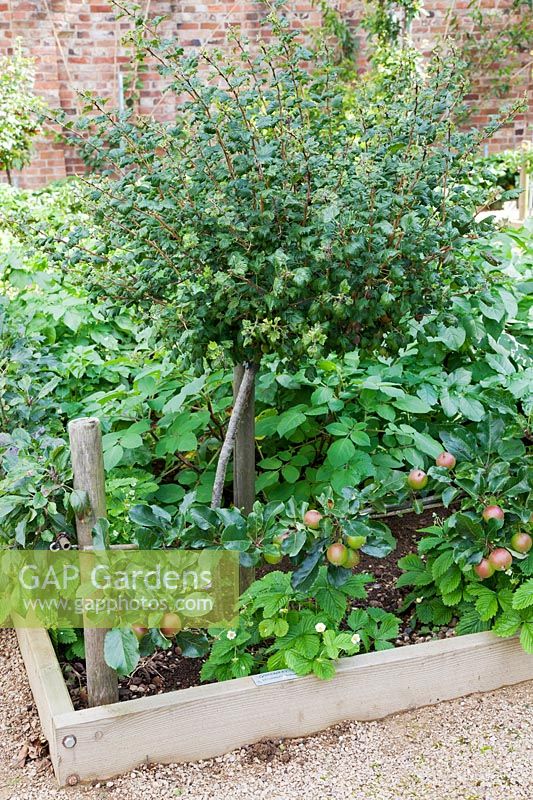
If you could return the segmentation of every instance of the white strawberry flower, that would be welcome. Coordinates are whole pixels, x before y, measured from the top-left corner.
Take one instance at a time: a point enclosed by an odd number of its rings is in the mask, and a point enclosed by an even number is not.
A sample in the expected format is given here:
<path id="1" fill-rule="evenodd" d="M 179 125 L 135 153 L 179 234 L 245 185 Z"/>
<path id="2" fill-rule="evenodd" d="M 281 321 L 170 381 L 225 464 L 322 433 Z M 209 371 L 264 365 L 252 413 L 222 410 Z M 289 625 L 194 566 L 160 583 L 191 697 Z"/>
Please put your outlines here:
<path id="1" fill-rule="evenodd" d="M 326 626 L 324 623 L 320 622 L 315 625 L 315 631 L 320 634 L 325 632 L 326 630 Z"/>
<path id="2" fill-rule="evenodd" d="M 227 633 L 227 639 L 230 640 L 234 640 L 237 636 L 237 635 L 236 631 L 232 630 L 229 630 Z"/>
<path id="3" fill-rule="evenodd" d="M 361 640 L 361 638 L 359 634 L 356 633 L 355 632 L 351 638 L 351 643 L 354 645 L 359 644 Z"/>

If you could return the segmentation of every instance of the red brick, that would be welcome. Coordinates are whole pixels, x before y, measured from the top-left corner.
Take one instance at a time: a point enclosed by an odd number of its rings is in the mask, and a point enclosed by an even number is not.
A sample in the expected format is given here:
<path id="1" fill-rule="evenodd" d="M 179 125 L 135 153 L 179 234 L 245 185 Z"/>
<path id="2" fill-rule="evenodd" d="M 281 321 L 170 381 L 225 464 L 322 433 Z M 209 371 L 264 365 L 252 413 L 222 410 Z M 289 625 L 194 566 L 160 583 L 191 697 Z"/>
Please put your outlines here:
<path id="1" fill-rule="evenodd" d="M 0 52 L 12 52 L 13 40 L 20 35 L 37 63 L 36 87 L 51 107 L 60 107 L 70 115 L 81 105 L 75 90 L 85 88 L 113 98 L 117 97 L 117 71 L 129 72 L 130 51 L 121 47 L 120 38 L 132 27 L 129 19 L 113 20 L 112 3 L 105 0 L 48 0 L 49 16 L 41 0 L 16 0 L 10 3 L 0 0 Z M 177 35 L 185 48 L 197 48 L 203 44 L 223 46 L 229 27 L 241 27 L 252 39 L 258 33 L 268 39 L 269 29 L 259 26 L 268 11 L 254 0 L 242 0 L 237 4 L 232 0 L 185 0 L 181 3 L 171 0 L 151 0 L 150 12 L 169 16 L 162 26 L 165 35 Z M 36 142 L 36 153 L 32 163 L 17 176 L 21 185 L 38 186 L 49 180 L 84 170 L 81 162 L 74 152 L 44 139 Z M 450 3 L 440 0 L 426 0 L 425 8 L 429 15 L 415 21 L 411 32 L 421 51 L 429 55 L 436 36 L 444 31 Z M 148 112 L 155 107 L 157 116 L 163 120 L 171 118 L 176 100 L 161 93 L 164 82 L 149 63 L 150 70 L 143 76 L 144 87 L 141 91 L 140 108 Z M 475 108 L 474 119 L 482 126 L 497 110 L 498 101 L 487 94 L 491 74 L 479 76 L 469 98 Z M 491 152 L 518 145 L 532 121 L 532 112 L 517 118 L 498 133 L 488 147 Z M 334 4 L 356 31 L 361 44 L 357 59 L 358 67 L 364 71 L 367 50 L 359 25 L 362 13 L 362 0 L 337 0 Z M 320 22 L 317 4 L 311 0 L 288 0 L 287 7 L 294 20 L 294 27 L 303 30 Z M 513 0 L 478 0 L 483 9 L 496 11 L 491 18 L 495 27 L 506 22 L 502 10 L 510 6 Z M 511 99 L 522 96 L 530 78 L 528 69 L 523 69 L 511 90 Z M 459 15 L 465 14 L 470 0 L 459 0 L 455 7 Z M 527 62 L 528 54 L 524 53 L 523 64 Z"/>

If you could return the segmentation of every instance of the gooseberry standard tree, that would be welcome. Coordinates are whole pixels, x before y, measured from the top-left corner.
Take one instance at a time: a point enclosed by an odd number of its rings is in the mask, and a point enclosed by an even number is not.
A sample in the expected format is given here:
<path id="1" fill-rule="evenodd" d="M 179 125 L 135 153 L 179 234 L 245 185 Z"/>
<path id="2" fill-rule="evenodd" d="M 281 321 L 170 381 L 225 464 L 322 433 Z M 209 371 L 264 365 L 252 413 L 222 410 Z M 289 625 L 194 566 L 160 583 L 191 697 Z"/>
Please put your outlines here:
<path id="1" fill-rule="evenodd" d="M 81 264 L 85 282 L 99 294 L 157 312 L 161 332 L 202 369 L 203 358 L 213 343 L 236 364 L 235 400 L 218 463 L 212 497 L 213 508 L 222 504 L 225 474 L 236 437 L 252 401 L 255 380 L 263 355 L 272 354 L 292 365 L 306 355 L 351 351 L 359 345 L 398 349 L 402 340 L 402 319 L 443 305 L 451 292 L 462 290 L 477 279 L 463 253 L 484 228 L 474 220 L 478 197 L 461 183 L 483 135 L 456 131 L 452 118 L 462 97 L 454 66 L 437 62 L 395 101 L 393 92 L 387 114 L 372 105 L 372 92 L 347 110 L 334 56 L 325 45 L 312 53 L 284 20 L 274 13 L 269 16 L 271 36 L 252 45 L 234 37 L 230 54 L 211 51 L 186 56 L 176 43 L 160 40 L 154 23 L 136 20 L 135 44 L 142 58 L 153 58 L 178 101 L 175 118 L 170 124 L 113 112 L 102 101 L 88 96 L 88 113 L 79 120 L 62 122 L 98 174 L 86 179 L 89 225 L 72 230 L 60 255 L 72 269 Z M 248 461 L 241 477 L 248 485 L 246 506 L 253 500 L 253 415 L 249 412 L 242 441 L 248 448 Z"/>

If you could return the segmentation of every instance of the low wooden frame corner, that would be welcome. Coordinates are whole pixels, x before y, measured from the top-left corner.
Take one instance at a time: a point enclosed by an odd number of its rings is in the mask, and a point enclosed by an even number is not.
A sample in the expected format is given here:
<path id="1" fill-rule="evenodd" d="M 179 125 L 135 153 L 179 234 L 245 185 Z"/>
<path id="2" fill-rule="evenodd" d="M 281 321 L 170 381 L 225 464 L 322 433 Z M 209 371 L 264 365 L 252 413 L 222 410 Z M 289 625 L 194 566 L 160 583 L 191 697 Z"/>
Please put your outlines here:
<path id="1" fill-rule="evenodd" d="M 374 720 L 394 713 L 533 679 L 533 657 L 523 651 L 517 639 L 499 639 L 488 633 L 480 633 L 346 658 L 339 663 L 336 676 L 331 681 L 321 681 L 311 676 L 257 686 L 252 678 L 237 679 L 79 711 L 74 710 L 48 633 L 40 629 L 18 629 L 17 634 L 44 732 L 49 742 L 51 758 L 60 785 L 111 777 L 145 763 L 174 763 L 218 756 L 238 747 L 268 738 L 305 736 L 347 719 Z"/>

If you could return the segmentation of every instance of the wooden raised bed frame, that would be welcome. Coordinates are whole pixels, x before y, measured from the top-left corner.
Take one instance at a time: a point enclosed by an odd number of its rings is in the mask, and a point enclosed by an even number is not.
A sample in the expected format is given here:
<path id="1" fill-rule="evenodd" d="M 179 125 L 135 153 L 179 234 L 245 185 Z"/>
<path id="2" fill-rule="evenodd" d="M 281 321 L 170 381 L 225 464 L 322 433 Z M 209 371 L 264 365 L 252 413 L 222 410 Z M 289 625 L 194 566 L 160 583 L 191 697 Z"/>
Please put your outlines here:
<path id="1" fill-rule="evenodd" d="M 146 763 L 176 763 L 218 756 L 238 747 L 268 738 L 298 737 L 310 734 L 347 719 L 370 720 L 382 718 L 390 714 L 533 679 L 533 657 L 523 651 L 517 639 L 499 639 L 487 632 L 419 644 L 342 659 L 335 677 L 329 681 L 321 681 L 312 676 L 258 686 L 251 677 L 197 687 L 75 712 L 48 633 L 40 629 L 18 629 L 17 634 L 57 779 L 61 785 L 74 785 L 80 781 L 108 778 Z"/>

